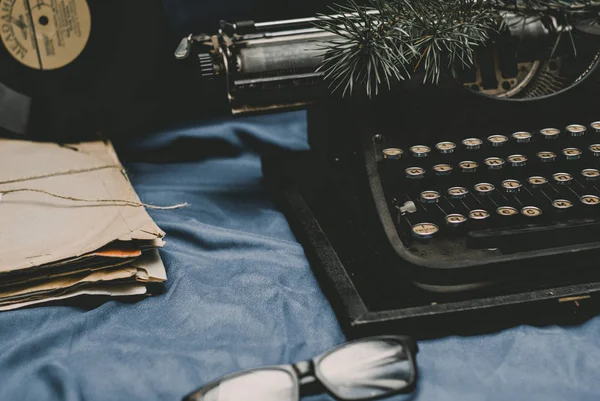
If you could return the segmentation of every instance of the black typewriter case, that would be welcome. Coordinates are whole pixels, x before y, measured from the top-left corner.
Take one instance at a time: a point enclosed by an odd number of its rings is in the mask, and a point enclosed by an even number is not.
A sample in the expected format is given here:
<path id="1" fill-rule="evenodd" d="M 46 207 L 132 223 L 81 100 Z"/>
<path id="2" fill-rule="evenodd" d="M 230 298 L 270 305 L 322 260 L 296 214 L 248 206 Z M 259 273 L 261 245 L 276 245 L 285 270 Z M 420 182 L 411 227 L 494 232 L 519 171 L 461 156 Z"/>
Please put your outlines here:
<path id="1" fill-rule="evenodd" d="M 415 80 L 406 82 L 400 87 L 373 100 L 330 101 L 314 105 L 308 110 L 309 143 L 311 150 L 307 152 L 277 152 L 262 158 L 265 180 L 303 247 L 317 277 L 349 336 L 386 332 L 399 329 L 419 337 L 427 337 L 458 333 L 484 332 L 519 323 L 542 324 L 580 322 L 597 312 L 600 284 L 600 272 L 596 268 L 600 254 L 600 242 L 593 242 L 509 254 L 483 260 L 470 259 L 429 262 L 407 252 L 401 241 L 389 241 L 384 232 L 394 228 L 377 167 L 383 146 L 379 133 L 386 142 L 392 135 L 414 135 L 453 139 L 484 134 L 538 129 L 542 126 L 565 126 L 577 121 L 589 122 L 600 120 L 600 70 L 596 70 L 566 91 L 533 101 L 503 100 L 474 94 L 451 79 L 444 79 L 437 85 L 423 85 Z M 481 282 L 502 277 L 504 283 L 463 292 L 432 292 L 423 289 L 414 282 L 441 287 Z"/>

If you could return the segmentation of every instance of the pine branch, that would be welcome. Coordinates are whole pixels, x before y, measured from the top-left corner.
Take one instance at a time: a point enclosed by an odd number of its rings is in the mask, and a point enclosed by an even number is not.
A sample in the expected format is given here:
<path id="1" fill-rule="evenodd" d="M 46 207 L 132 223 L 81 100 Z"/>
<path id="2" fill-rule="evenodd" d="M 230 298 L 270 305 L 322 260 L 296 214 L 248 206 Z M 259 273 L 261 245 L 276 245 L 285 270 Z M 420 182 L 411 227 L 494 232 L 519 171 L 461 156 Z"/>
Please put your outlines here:
<path id="1" fill-rule="evenodd" d="M 382 86 L 390 87 L 393 82 L 409 78 L 413 73 L 423 70 L 425 82 L 437 82 L 443 69 L 459 64 L 463 66 L 473 65 L 474 50 L 487 41 L 490 33 L 496 28 L 497 15 L 489 0 L 373 0 L 369 6 L 360 6 L 353 0 L 347 4 L 334 7 L 334 12 L 343 15 L 338 20 L 321 16 L 317 25 L 321 29 L 336 34 L 338 38 L 326 46 L 326 56 L 317 70 L 323 72 L 333 92 L 341 92 L 343 96 L 351 94 L 359 87 L 364 88 L 368 97 L 376 95 Z"/>

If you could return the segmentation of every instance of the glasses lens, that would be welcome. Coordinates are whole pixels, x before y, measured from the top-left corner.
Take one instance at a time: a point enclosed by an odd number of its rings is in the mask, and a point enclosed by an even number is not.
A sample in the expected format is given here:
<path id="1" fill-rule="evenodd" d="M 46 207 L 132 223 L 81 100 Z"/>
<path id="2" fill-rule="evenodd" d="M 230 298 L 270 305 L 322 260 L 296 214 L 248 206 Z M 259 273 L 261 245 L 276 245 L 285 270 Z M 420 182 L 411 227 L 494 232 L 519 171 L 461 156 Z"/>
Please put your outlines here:
<path id="1" fill-rule="evenodd" d="M 224 379 L 214 387 L 206 389 L 199 398 L 193 398 L 199 401 L 298 401 L 298 390 L 294 379 L 291 374 L 283 370 L 275 369 L 262 369 L 252 371 L 236 376 Z"/>
<path id="2" fill-rule="evenodd" d="M 373 397 L 381 397 L 401 390 L 407 387 L 413 379 L 414 373 L 412 362 L 408 359 L 407 350 L 401 341 L 392 339 L 374 339 L 351 343 L 324 357 L 317 368 L 319 373 L 319 377 L 325 386 L 338 397 L 348 400 L 356 400 Z"/>

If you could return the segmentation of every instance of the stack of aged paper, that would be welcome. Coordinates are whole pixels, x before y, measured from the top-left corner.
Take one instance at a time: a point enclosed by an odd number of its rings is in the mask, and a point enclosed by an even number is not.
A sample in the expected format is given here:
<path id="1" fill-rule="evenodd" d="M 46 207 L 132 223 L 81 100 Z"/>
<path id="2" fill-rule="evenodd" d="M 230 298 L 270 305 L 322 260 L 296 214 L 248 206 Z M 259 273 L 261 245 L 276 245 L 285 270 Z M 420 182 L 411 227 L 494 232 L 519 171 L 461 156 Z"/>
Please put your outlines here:
<path id="1" fill-rule="evenodd" d="M 167 277 L 157 249 L 164 245 L 164 232 L 154 223 L 137 196 L 111 144 L 102 141 L 67 145 L 0 139 L 0 310 L 7 310 L 35 304 L 83 295 L 129 296 L 147 294 L 147 283 L 166 281 Z"/>

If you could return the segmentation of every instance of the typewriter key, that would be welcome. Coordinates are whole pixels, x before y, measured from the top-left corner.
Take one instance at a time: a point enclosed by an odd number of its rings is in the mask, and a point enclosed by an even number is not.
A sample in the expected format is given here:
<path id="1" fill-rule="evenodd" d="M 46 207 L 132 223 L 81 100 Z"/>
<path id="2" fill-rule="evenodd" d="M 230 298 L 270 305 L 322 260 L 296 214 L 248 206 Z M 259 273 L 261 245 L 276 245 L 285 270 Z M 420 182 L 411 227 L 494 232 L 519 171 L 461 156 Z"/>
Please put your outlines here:
<path id="1" fill-rule="evenodd" d="M 532 176 L 528 178 L 528 182 L 534 187 L 538 187 L 547 184 L 548 182 L 547 178 L 540 176 Z"/>
<path id="2" fill-rule="evenodd" d="M 457 228 L 462 226 L 466 221 L 467 220 L 465 216 L 461 214 L 450 214 L 445 216 L 445 220 L 447 225 L 453 228 Z"/>
<path id="3" fill-rule="evenodd" d="M 486 164 L 490 170 L 498 170 L 502 168 L 505 162 L 504 160 L 498 157 L 489 157 L 484 160 L 484 164 Z"/>
<path id="4" fill-rule="evenodd" d="M 572 182 L 573 178 L 571 174 L 567 173 L 559 172 L 560 173 L 556 173 L 552 176 L 555 182 L 560 185 L 568 185 Z"/>
<path id="5" fill-rule="evenodd" d="M 527 161 L 527 157 L 524 155 L 517 154 L 515 155 L 509 155 L 507 159 L 511 165 L 511 166 L 516 167 L 520 167 L 525 166 Z"/>
<path id="6" fill-rule="evenodd" d="M 509 193 L 515 193 L 519 192 L 522 186 L 522 185 L 518 180 L 512 179 L 508 179 L 503 181 L 502 182 L 502 186 L 508 194 Z"/>
<path id="7" fill-rule="evenodd" d="M 463 199 L 467 196 L 468 192 L 467 188 L 461 187 L 450 187 L 447 192 L 450 198 L 455 199 Z"/>
<path id="8" fill-rule="evenodd" d="M 441 153 L 444 154 L 448 154 L 453 153 L 456 148 L 456 144 L 452 142 L 446 141 L 444 142 L 440 142 L 435 145 L 436 149 Z"/>
<path id="9" fill-rule="evenodd" d="M 521 214 L 527 217 L 538 217 L 542 215 L 542 210 L 539 208 L 535 206 L 526 206 L 521 209 Z"/>
<path id="10" fill-rule="evenodd" d="M 459 163 L 459 167 L 461 168 L 462 172 L 475 172 L 478 166 L 478 163 L 473 161 L 462 161 L 460 162 Z"/>
<path id="11" fill-rule="evenodd" d="M 419 223 L 412 226 L 412 232 L 414 237 L 421 240 L 428 239 L 432 238 L 439 230 L 438 226 L 432 223 L 425 222 L 423 223 Z"/>
<path id="12" fill-rule="evenodd" d="M 560 134 L 560 130 L 556 128 L 545 128 L 541 130 L 540 129 L 540 133 L 544 139 L 549 140 L 558 138 Z"/>
<path id="13" fill-rule="evenodd" d="M 487 139 L 490 144 L 494 147 L 500 147 L 504 145 L 508 140 L 507 136 L 501 135 L 492 135 L 487 138 Z"/>
<path id="14" fill-rule="evenodd" d="M 532 135 L 531 133 L 523 131 L 519 131 L 512 134 L 513 140 L 514 138 L 517 143 L 527 143 L 531 141 Z"/>
<path id="15" fill-rule="evenodd" d="M 425 173 L 425 169 L 424 169 L 420 167 L 410 167 L 405 170 L 406 178 L 413 179 L 421 179 L 424 177 Z"/>
<path id="16" fill-rule="evenodd" d="M 414 157 L 419 158 L 423 158 L 428 156 L 431 150 L 428 146 L 422 145 L 415 145 L 410 148 L 410 152 L 412 153 Z"/>
<path id="17" fill-rule="evenodd" d="M 555 211 L 560 212 L 564 212 L 570 209 L 573 205 L 571 201 L 564 199 L 556 199 L 552 201 L 552 205 Z"/>
<path id="18" fill-rule="evenodd" d="M 566 148 L 562 150 L 563 155 L 565 156 L 566 160 L 578 160 L 581 156 L 582 152 L 580 149 L 576 148 Z"/>
<path id="19" fill-rule="evenodd" d="M 513 216 L 518 214 L 518 212 L 514 207 L 508 206 L 501 206 L 496 209 L 496 213 L 501 216 Z"/>
<path id="20" fill-rule="evenodd" d="M 466 148 L 468 150 L 475 150 L 480 149 L 480 148 L 482 144 L 482 140 L 478 138 L 467 138 L 462 141 L 462 143 Z"/>
<path id="21" fill-rule="evenodd" d="M 594 206 L 599 204 L 600 202 L 600 197 L 599 197 L 595 195 L 584 195 L 580 197 L 580 201 L 585 205 L 590 206 Z"/>
<path id="22" fill-rule="evenodd" d="M 440 196 L 439 192 L 431 190 L 427 190 L 429 191 L 425 191 L 421 192 L 420 197 L 421 202 L 426 203 L 437 203 L 439 200 Z"/>
<path id="23" fill-rule="evenodd" d="M 382 151 L 384 159 L 395 160 L 401 159 L 404 153 L 402 149 L 398 148 L 387 148 Z"/>
<path id="24" fill-rule="evenodd" d="M 474 187 L 475 191 L 480 195 L 485 196 L 491 194 L 495 189 L 494 185 L 489 183 L 478 183 L 474 185 Z"/>
<path id="25" fill-rule="evenodd" d="M 598 157 L 600 157 L 600 144 L 593 144 L 589 146 L 589 150 L 592 152 L 593 156 Z"/>
<path id="26" fill-rule="evenodd" d="M 579 137 L 584 135 L 586 131 L 586 127 L 582 125 L 578 124 L 571 124 L 566 127 L 567 132 L 569 132 L 570 136 L 573 137 Z"/>
<path id="27" fill-rule="evenodd" d="M 433 169 L 436 175 L 441 176 L 445 176 L 451 174 L 451 173 L 453 169 L 452 165 L 448 164 L 438 164 L 433 166 Z"/>
<path id="28" fill-rule="evenodd" d="M 600 171 L 596 169 L 585 169 L 581 171 L 582 176 L 588 181 L 592 181 L 597 180 L 600 176 Z"/>
<path id="29" fill-rule="evenodd" d="M 546 163 L 555 161 L 556 157 L 556 153 L 549 151 L 541 151 L 536 154 L 536 155 L 540 161 Z"/>
<path id="30" fill-rule="evenodd" d="M 590 124 L 590 126 L 595 133 L 600 133 L 600 121 L 595 121 Z"/>
<path id="31" fill-rule="evenodd" d="M 482 221 L 486 219 L 490 216 L 488 212 L 486 210 L 482 209 L 474 209 L 476 210 L 472 210 L 469 212 L 469 216 L 472 220 L 481 221 Z"/>

